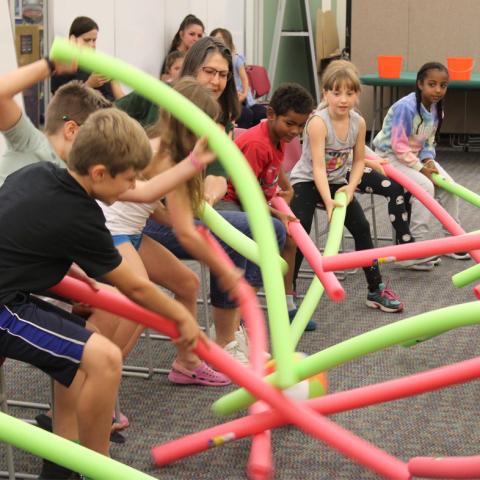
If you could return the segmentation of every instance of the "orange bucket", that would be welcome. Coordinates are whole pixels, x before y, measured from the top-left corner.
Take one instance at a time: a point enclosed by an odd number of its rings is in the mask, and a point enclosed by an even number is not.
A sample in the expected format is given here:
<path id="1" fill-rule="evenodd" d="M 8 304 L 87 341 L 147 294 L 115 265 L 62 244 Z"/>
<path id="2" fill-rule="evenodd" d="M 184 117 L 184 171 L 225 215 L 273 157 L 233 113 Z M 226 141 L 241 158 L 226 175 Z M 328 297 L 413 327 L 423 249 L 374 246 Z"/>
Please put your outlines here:
<path id="1" fill-rule="evenodd" d="M 473 57 L 448 57 L 447 60 L 449 75 L 449 80 L 468 80 L 471 78 L 471 74 L 473 67 Z"/>
<path id="2" fill-rule="evenodd" d="M 400 76 L 403 59 L 403 56 L 400 55 L 396 56 L 382 55 L 378 55 L 377 58 L 378 69 L 378 73 L 379 77 L 384 78 L 399 78 Z"/>

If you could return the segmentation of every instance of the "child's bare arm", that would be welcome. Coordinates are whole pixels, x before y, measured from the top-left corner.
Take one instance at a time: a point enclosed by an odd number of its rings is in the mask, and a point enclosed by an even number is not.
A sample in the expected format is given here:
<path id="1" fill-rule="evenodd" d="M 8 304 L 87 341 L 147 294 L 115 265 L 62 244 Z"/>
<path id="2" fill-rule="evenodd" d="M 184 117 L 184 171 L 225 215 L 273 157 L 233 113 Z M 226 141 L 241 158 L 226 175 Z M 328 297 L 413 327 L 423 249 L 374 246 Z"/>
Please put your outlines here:
<path id="1" fill-rule="evenodd" d="M 331 197 L 326 168 L 325 157 L 325 142 L 327 135 L 327 131 L 324 121 L 317 117 L 313 117 L 310 121 L 307 127 L 307 133 L 309 137 L 312 159 L 313 175 L 315 184 L 324 203 L 327 214 L 328 221 L 330 221 L 334 206 L 337 206 L 335 202 Z"/>
<path id="2" fill-rule="evenodd" d="M 219 258 L 209 246 L 205 239 L 197 231 L 194 224 L 194 218 L 189 199 L 186 187 L 184 185 L 167 195 L 167 204 L 174 231 L 181 245 L 196 259 L 207 265 L 212 272 L 217 276 L 221 287 L 224 291 L 231 292 L 231 296 L 235 296 L 235 289 L 238 285 L 238 280 L 241 276 L 240 270 L 228 268 Z"/>
<path id="3" fill-rule="evenodd" d="M 43 80 L 51 74 L 49 64 L 44 58 L 28 65 L 23 66 L 0 77 L 0 131 L 6 131 L 13 127 L 18 121 L 21 115 L 21 108 L 14 99 L 15 95 Z M 76 65 L 66 66 L 58 63 L 54 63 L 56 73 L 68 73 L 76 71 Z"/>
<path id="4" fill-rule="evenodd" d="M 348 197 L 348 203 L 352 200 L 355 191 L 362 178 L 365 165 L 365 145 L 366 125 L 364 119 L 360 117 L 358 135 L 357 140 L 353 150 L 353 156 L 352 169 L 351 171 L 348 185 L 341 189 L 346 192 Z"/>
<path id="5" fill-rule="evenodd" d="M 150 203 L 159 199 L 181 184 L 184 183 L 197 174 L 207 165 L 215 160 L 215 154 L 208 149 L 207 137 L 203 137 L 197 141 L 191 154 L 175 166 L 168 168 L 171 162 L 165 161 L 165 170 L 157 174 L 147 181 L 141 182 L 137 182 L 136 188 L 128 191 L 120 196 L 120 200 L 127 201 Z"/>
<path id="6" fill-rule="evenodd" d="M 287 204 L 291 204 L 290 203 L 293 197 L 294 192 L 289 180 L 282 167 L 281 166 L 279 173 L 278 181 L 278 185 L 280 189 L 277 194 L 283 198 Z"/>

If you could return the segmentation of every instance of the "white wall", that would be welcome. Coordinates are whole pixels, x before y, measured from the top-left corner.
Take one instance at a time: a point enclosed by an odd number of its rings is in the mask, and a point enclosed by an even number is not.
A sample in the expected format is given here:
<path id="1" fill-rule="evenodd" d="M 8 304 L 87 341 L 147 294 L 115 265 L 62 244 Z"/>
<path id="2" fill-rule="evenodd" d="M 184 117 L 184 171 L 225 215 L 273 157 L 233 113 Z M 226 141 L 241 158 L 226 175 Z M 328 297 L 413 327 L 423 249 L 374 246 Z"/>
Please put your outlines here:
<path id="1" fill-rule="evenodd" d="M 0 76 L 16 68 L 17 66 L 17 62 L 14 44 L 11 18 L 9 8 L 9 0 L 0 0 Z M 5 148 L 5 144 L 3 135 L 0 135 L 0 156 L 3 155 Z M 19 94 L 16 99 L 23 107 L 23 97 Z"/>
<path id="2" fill-rule="evenodd" d="M 66 36 L 72 21 L 76 16 L 83 15 L 93 18 L 98 24 L 100 29 L 97 44 L 99 50 L 122 59 L 151 74 L 157 76 L 167 49 L 183 18 L 190 12 L 200 18 L 205 25 L 207 35 L 213 28 L 223 27 L 232 31 L 238 51 L 244 51 L 245 7 L 245 0 L 100 0 L 51 0 L 49 10 L 49 22 L 55 35 Z"/>

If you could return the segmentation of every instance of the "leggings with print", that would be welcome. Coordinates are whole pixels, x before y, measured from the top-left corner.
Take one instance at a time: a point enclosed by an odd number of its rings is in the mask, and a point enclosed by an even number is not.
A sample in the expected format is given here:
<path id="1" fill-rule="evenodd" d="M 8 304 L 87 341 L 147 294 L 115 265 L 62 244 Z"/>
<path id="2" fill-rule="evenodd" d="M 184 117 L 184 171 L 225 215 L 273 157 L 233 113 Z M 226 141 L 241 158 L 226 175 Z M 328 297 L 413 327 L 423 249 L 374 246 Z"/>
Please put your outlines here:
<path id="1" fill-rule="evenodd" d="M 410 193 L 406 192 L 401 185 L 377 172 L 371 168 L 365 167 L 361 181 L 356 189 L 363 193 L 371 193 L 386 197 L 388 202 L 388 207 L 389 219 L 395 231 L 397 244 L 412 243 L 414 239 L 410 231 L 409 223 Z M 347 173 L 347 181 L 348 181 L 350 173 Z"/>

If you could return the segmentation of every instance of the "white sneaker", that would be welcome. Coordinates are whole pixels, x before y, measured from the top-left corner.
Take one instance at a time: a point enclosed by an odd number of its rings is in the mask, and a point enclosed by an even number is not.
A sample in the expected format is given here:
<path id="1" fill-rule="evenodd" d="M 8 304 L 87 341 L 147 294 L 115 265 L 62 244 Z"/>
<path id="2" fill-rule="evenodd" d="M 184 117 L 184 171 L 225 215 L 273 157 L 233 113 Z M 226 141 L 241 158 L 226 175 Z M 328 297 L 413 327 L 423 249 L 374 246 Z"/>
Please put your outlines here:
<path id="1" fill-rule="evenodd" d="M 249 364 L 247 356 L 245 355 L 240 347 L 240 346 L 236 340 L 234 340 L 230 342 L 224 347 L 224 351 L 225 351 L 236 360 L 242 364 L 244 365 L 248 365 Z"/>
<path id="2" fill-rule="evenodd" d="M 248 350 L 248 338 L 246 330 L 244 326 L 240 325 L 238 330 L 235 333 L 235 339 L 237 342 L 241 350 L 247 358 L 249 353 Z"/>

